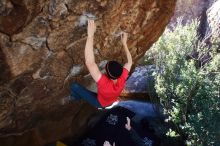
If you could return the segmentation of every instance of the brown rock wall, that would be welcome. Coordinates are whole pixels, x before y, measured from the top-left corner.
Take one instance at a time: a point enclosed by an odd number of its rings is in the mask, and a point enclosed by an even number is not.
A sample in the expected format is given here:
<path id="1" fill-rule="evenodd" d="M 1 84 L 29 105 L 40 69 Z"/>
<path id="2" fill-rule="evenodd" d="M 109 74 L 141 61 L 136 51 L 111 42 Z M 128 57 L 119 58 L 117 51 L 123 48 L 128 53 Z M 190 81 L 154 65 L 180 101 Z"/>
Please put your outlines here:
<path id="1" fill-rule="evenodd" d="M 95 35 L 95 42 L 94 46 L 96 61 L 102 69 L 105 64 L 106 60 L 115 59 L 122 63 L 125 63 L 125 56 L 120 41 L 120 34 L 123 30 L 129 33 L 129 40 L 128 45 L 135 63 L 159 37 L 168 23 L 173 13 L 176 0 L 110 0 L 33 0 L 2 0 L 0 3 L 0 39 L 0 91 L 0 134 L 1 136 L 0 141 L 7 145 L 9 141 L 16 141 L 20 139 L 24 140 L 21 145 L 29 140 L 37 143 L 44 144 L 63 137 L 76 134 L 82 127 L 86 127 L 86 122 L 95 110 L 91 107 L 82 103 L 74 103 L 68 106 L 60 106 L 60 98 L 69 95 L 68 89 L 70 81 L 77 81 L 89 87 L 92 80 L 89 80 L 88 71 L 84 64 L 84 50 L 87 34 L 85 20 L 86 16 L 92 17 L 96 19 L 97 27 L 97 31 Z M 35 140 L 25 138 L 26 133 L 21 132 L 34 129 L 32 134 L 46 134 L 40 137 L 36 136 Z M 77 126 L 68 133 L 68 128 L 73 121 Z M 75 116 L 70 114 L 83 110 Z M 62 120 L 66 121 L 67 125 L 62 122 L 56 122 Z M 51 133 L 53 125 L 57 127 Z M 6 135 L 16 135 L 11 137 Z M 58 133 L 56 136 L 53 132 Z M 52 116 L 57 114 L 60 116 Z M 60 134 L 61 130 L 64 133 Z M 11 145 L 16 145 L 16 142 Z"/>

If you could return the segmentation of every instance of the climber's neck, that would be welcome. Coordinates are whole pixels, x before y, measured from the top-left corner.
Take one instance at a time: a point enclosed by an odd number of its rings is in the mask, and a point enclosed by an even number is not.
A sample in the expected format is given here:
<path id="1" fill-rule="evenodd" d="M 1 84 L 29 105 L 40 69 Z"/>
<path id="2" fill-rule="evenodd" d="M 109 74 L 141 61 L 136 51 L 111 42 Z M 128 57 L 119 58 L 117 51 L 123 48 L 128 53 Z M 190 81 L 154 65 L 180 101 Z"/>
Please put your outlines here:
<path id="1" fill-rule="evenodd" d="M 117 79 L 116 79 L 114 80 L 113 81 L 115 85 L 117 83 Z"/>

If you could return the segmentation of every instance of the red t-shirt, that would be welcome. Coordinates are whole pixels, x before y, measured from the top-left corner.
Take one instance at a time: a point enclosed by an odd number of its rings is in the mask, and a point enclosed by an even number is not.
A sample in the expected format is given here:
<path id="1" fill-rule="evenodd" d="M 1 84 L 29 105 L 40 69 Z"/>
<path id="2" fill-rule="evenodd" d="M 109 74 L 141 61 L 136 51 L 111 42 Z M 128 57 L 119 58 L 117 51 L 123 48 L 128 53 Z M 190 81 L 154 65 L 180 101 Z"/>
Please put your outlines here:
<path id="1" fill-rule="evenodd" d="M 100 104 L 104 107 L 109 106 L 113 103 L 118 100 L 118 97 L 121 93 L 125 86 L 126 80 L 128 76 L 128 70 L 124 68 L 123 67 L 123 71 L 121 75 L 117 80 L 117 83 L 114 83 L 113 80 L 109 79 L 106 74 L 102 74 L 101 78 L 98 80 L 97 85 L 98 90 L 97 95 L 98 100 Z"/>

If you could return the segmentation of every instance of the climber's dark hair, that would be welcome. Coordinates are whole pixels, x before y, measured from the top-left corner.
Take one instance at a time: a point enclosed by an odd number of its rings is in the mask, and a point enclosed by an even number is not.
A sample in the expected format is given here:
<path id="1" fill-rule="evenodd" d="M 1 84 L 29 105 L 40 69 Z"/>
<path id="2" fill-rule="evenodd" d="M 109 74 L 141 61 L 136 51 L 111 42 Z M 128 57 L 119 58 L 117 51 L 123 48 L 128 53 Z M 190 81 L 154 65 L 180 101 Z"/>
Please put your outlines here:
<path id="1" fill-rule="evenodd" d="M 119 78 L 121 75 L 123 71 L 123 66 L 119 63 L 116 61 L 108 61 L 105 67 L 107 76 L 111 79 L 114 79 L 112 80 Z"/>

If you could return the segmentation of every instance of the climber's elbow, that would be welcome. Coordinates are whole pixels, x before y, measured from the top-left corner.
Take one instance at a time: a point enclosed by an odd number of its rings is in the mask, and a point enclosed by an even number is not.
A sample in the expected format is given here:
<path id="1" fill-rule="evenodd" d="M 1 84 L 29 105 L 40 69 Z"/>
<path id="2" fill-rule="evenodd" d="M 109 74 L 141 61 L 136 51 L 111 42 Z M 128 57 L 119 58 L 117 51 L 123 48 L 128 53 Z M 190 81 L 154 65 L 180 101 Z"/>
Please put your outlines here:
<path id="1" fill-rule="evenodd" d="M 127 65 L 128 63 L 131 67 L 133 63 L 132 58 L 131 58 L 129 59 L 128 60 Z"/>
<path id="2" fill-rule="evenodd" d="M 94 66 L 92 65 L 97 64 L 93 61 L 87 61 L 86 59 L 85 63 L 87 67 Z"/>

